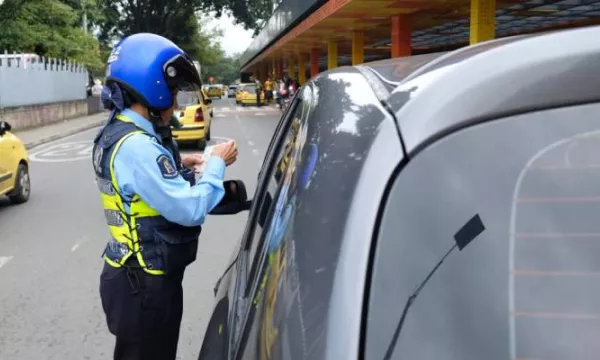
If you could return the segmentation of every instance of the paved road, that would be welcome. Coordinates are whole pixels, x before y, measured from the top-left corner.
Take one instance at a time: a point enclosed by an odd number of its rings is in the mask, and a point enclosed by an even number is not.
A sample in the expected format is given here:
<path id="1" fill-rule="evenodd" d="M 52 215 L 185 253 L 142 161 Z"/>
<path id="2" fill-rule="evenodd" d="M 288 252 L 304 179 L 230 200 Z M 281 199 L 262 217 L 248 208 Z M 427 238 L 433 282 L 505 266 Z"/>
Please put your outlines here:
<path id="1" fill-rule="evenodd" d="M 90 143 L 97 130 L 93 129 L 31 150 L 32 197 L 28 203 L 18 206 L 9 206 L 6 201 L 0 199 L 0 360 L 19 360 L 110 359 L 114 340 L 107 331 L 98 294 L 99 276 L 102 265 L 101 254 L 108 234 L 92 172 Z M 246 219 L 246 213 L 233 216 L 213 217 L 208 220 L 203 232 L 197 261 L 189 267 L 184 282 L 185 295 L 184 314 L 179 349 L 180 359 L 196 359 L 213 303 L 212 289 L 215 281 L 224 268 Z M 239 161 L 228 169 L 228 178 L 243 178 L 251 192 L 255 189 L 257 172 L 280 114 L 276 109 L 237 108 L 232 99 L 215 100 L 215 117 L 212 133 L 217 142 L 222 138 L 232 138 L 238 141 L 240 152 Z M 195 150 L 184 148 L 185 153 Z"/>

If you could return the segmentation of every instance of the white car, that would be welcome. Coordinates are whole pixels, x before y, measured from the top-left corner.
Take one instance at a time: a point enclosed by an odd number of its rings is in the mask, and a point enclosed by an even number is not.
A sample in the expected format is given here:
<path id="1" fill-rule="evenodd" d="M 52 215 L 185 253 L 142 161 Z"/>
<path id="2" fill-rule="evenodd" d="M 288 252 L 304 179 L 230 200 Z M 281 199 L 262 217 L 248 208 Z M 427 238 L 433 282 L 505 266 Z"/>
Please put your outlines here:
<path id="1" fill-rule="evenodd" d="M 228 89 L 227 95 L 229 99 L 236 96 L 237 86 L 238 85 L 230 85 Z"/>

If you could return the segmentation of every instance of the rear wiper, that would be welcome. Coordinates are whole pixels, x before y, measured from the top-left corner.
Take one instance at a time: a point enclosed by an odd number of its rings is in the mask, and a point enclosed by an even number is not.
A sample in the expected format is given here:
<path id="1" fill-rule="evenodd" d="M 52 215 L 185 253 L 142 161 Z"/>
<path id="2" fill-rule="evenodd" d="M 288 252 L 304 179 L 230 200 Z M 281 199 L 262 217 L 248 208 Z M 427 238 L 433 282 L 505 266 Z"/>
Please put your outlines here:
<path id="1" fill-rule="evenodd" d="M 485 230 L 485 227 L 478 213 L 476 214 L 454 235 L 455 242 L 446 253 L 428 274 L 426 277 L 409 297 L 406 302 L 399 321 L 385 355 L 383 359 L 386 360 L 390 360 L 398 340 L 401 330 L 403 326 L 409 309 L 416 299 L 420 292 L 449 255 L 458 247 L 460 252 Z"/>

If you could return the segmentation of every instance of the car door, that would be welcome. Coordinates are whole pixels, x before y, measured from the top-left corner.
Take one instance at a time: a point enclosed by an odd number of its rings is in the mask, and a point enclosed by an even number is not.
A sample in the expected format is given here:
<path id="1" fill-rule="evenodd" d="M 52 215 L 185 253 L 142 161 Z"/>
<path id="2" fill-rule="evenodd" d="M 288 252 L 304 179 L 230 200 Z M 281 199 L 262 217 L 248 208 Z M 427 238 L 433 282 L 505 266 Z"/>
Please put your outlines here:
<path id="1" fill-rule="evenodd" d="M 13 162 L 14 164 L 14 156 L 12 148 L 10 132 L 4 134 L 0 134 L 0 194 L 4 194 L 13 186 L 12 181 L 14 169 Z"/>

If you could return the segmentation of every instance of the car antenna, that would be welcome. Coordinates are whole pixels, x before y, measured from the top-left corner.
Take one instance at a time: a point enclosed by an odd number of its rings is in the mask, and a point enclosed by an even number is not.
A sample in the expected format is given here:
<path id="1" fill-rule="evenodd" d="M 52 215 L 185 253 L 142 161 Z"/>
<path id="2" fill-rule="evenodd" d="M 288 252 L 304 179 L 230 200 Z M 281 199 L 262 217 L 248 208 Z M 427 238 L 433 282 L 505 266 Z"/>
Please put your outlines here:
<path id="1" fill-rule="evenodd" d="M 416 299 L 420 292 L 449 255 L 458 247 L 460 252 L 484 231 L 485 227 L 478 213 L 476 214 L 454 235 L 455 242 L 415 290 L 408 298 L 405 305 L 401 316 L 385 355 L 383 359 L 388 360 L 391 358 L 409 309 Z"/>

